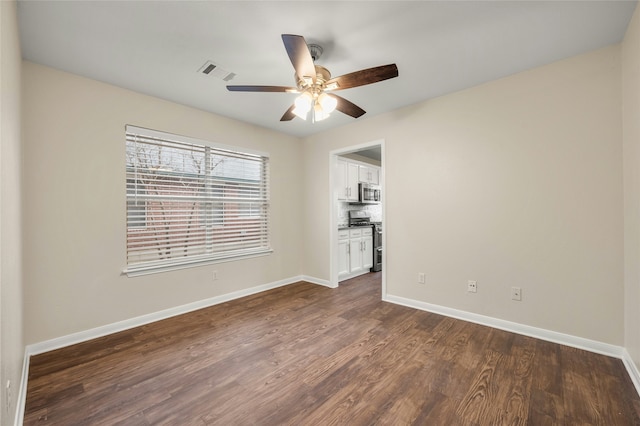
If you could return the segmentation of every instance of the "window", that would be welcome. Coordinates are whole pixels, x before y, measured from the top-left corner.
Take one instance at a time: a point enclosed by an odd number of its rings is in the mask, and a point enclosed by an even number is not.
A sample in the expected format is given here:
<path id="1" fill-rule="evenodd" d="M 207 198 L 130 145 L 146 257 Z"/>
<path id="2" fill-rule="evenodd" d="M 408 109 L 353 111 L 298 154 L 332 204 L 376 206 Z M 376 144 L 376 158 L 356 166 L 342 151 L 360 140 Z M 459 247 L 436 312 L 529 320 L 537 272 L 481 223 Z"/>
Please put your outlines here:
<path id="1" fill-rule="evenodd" d="M 135 185 L 134 179 L 127 178 L 127 205 L 128 227 L 133 228 L 144 228 L 146 225 L 146 202 L 141 199 L 143 197 L 138 197 L 139 194 L 135 191 L 139 191 L 142 189 L 142 185 Z"/>
<path id="2" fill-rule="evenodd" d="M 215 145 L 194 139 L 131 126 L 126 126 L 127 267 L 126 272 L 129 276 L 270 253 L 268 210 L 269 197 L 268 176 L 268 156 L 260 153 L 241 152 L 234 148 Z"/>

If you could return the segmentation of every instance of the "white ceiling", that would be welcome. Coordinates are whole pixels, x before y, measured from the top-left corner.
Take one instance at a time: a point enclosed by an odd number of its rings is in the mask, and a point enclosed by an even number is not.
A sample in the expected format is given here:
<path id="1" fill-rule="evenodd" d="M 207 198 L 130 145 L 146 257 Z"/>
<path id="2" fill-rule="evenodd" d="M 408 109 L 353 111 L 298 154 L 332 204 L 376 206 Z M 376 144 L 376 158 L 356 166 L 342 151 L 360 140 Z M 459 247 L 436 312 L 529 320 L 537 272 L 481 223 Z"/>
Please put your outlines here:
<path id="1" fill-rule="evenodd" d="M 352 122 L 352 118 L 335 111 L 328 120 L 313 124 L 297 118 L 290 122 L 279 122 L 280 118 L 296 97 L 288 93 L 233 93 L 226 90 L 224 80 L 196 73 L 208 59 L 236 75 L 230 84 L 246 84 L 294 86 L 293 69 L 281 40 L 282 33 L 303 35 L 308 42 L 323 45 L 324 53 L 317 63 L 326 67 L 336 76 L 375 66 L 396 62 L 400 77 L 371 85 L 340 91 L 341 95 L 368 111 L 360 120 L 366 120 L 378 114 L 545 64 L 621 41 L 637 1 L 381 1 L 372 2 L 320 1 L 104 1 L 18 1 L 21 44 L 24 59 L 292 135 L 304 136 Z"/>

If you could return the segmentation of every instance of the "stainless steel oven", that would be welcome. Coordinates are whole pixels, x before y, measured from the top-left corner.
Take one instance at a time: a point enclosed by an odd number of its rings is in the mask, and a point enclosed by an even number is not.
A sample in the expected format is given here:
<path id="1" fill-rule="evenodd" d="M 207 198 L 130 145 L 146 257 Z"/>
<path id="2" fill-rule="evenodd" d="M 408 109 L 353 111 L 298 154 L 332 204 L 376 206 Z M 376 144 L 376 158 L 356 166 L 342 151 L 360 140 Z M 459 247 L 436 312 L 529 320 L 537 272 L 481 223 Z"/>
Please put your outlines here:
<path id="1" fill-rule="evenodd" d="M 370 271 L 373 272 L 377 272 L 382 270 L 382 255 L 383 251 L 382 246 L 382 223 L 373 223 L 373 265 Z"/>

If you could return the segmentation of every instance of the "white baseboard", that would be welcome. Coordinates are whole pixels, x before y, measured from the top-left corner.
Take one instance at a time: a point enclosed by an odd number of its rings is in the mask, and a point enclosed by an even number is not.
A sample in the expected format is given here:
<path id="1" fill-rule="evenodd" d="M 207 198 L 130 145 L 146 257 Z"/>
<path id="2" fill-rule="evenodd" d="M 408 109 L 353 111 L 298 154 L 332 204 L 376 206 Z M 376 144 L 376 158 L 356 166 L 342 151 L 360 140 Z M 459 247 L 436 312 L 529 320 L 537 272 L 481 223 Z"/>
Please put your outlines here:
<path id="1" fill-rule="evenodd" d="M 14 426 L 22 426 L 24 419 L 24 414 L 26 403 L 26 393 L 28 380 L 29 370 L 29 357 L 25 350 L 25 354 L 23 362 L 22 372 L 20 385 L 18 391 L 16 403 L 16 410 L 14 422 Z"/>
<path id="2" fill-rule="evenodd" d="M 383 300 L 393 303 L 462 320 L 499 329 L 564 345 L 622 359 L 624 347 L 622 347 L 591 340 L 557 332 L 499 319 L 469 312 L 392 295 L 386 295 Z"/>
<path id="3" fill-rule="evenodd" d="M 585 350 L 596 353 L 621 359 L 639 395 L 640 395 L 640 372 L 624 347 L 614 345 L 530 326 L 455 309 L 387 294 L 383 297 L 384 301 L 467 321 L 535 338 Z"/>
<path id="4" fill-rule="evenodd" d="M 330 282 L 330 281 L 313 277 L 309 276 L 303 275 L 301 279 L 307 282 L 309 282 L 315 284 L 320 285 L 331 288 L 337 288 L 337 286 L 332 286 Z"/>
<path id="5" fill-rule="evenodd" d="M 626 349 L 623 349 L 623 355 L 622 360 L 639 395 L 640 395 L 640 371 L 635 363 Z"/>

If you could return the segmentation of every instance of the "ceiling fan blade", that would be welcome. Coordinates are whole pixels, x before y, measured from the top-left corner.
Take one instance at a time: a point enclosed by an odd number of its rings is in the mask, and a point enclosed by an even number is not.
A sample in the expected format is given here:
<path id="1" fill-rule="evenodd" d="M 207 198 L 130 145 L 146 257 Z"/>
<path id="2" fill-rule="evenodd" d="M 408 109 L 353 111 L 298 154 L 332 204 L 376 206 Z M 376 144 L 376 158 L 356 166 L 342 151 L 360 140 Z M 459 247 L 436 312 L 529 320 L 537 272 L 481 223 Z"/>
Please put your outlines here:
<path id="1" fill-rule="evenodd" d="M 294 104 L 287 110 L 281 118 L 280 121 L 291 121 L 295 116 L 296 115 L 292 112 L 295 108 L 295 104 Z"/>
<path id="2" fill-rule="evenodd" d="M 277 92 L 298 93 L 298 89 L 294 87 L 274 86 L 248 85 L 229 85 L 225 87 L 230 91 L 251 92 Z"/>
<path id="3" fill-rule="evenodd" d="M 363 109 L 351 102 L 341 97 L 331 93 L 331 96 L 337 99 L 336 111 L 337 110 L 341 112 L 352 117 L 357 118 L 367 113 Z"/>
<path id="4" fill-rule="evenodd" d="M 316 73 L 313 60 L 304 37 L 298 35 L 282 34 L 282 39 L 286 50 L 294 68 L 297 76 L 299 80 L 303 80 L 306 77 L 310 77 L 315 84 L 316 80 Z"/>
<path id="5" fill-rule="evenodd" d="M 341 90 L 361 86 L 378 82 L 393 78 L 398 77 L 398 69 L 396 64 L 390 64 L 388 65 L 380 66 L 362 70 L 336 77 L 326 82 L 328 89 L 326 90 Z M 337 83 L 337 87 L 333 88 L 331 86 Z"/>

